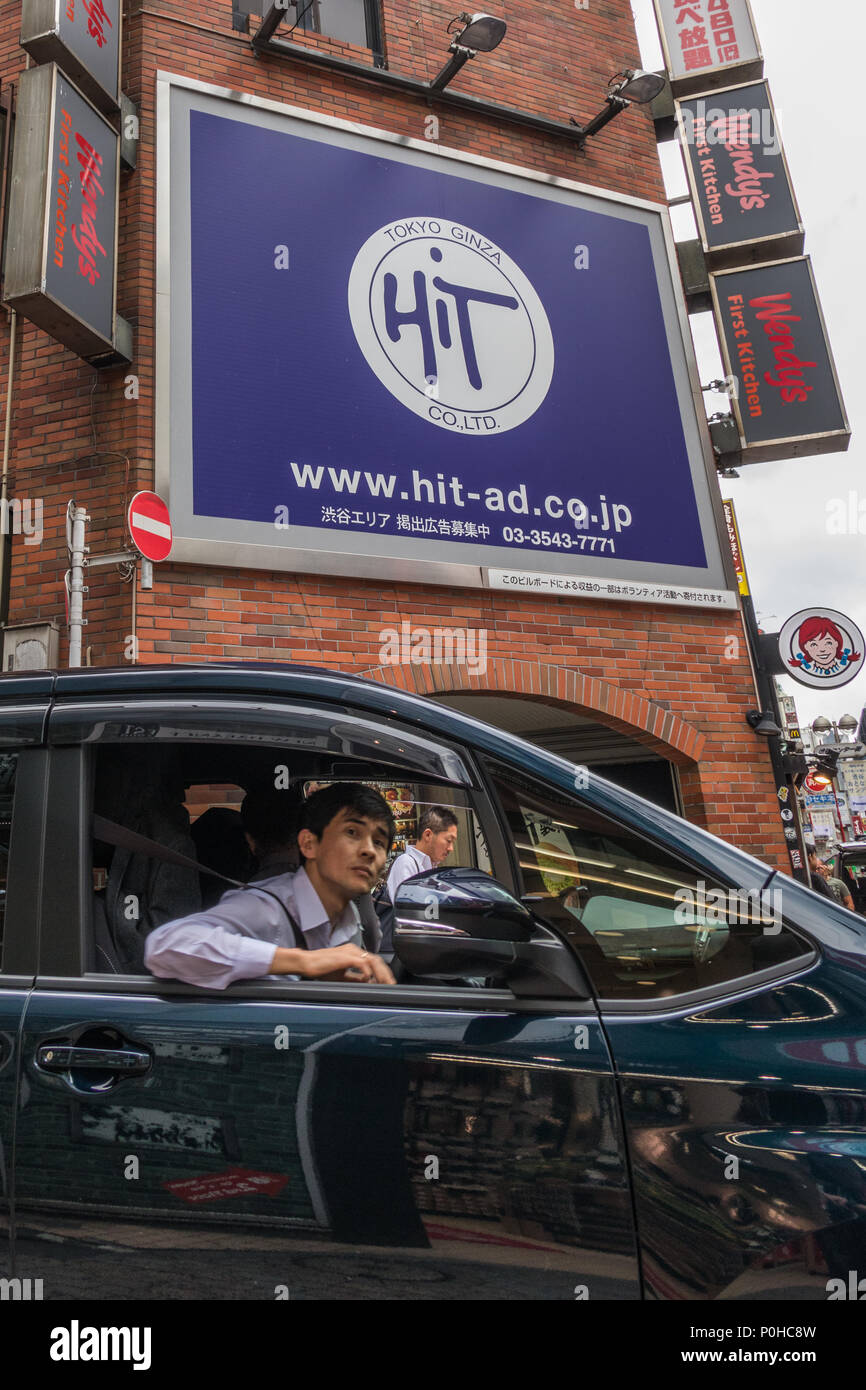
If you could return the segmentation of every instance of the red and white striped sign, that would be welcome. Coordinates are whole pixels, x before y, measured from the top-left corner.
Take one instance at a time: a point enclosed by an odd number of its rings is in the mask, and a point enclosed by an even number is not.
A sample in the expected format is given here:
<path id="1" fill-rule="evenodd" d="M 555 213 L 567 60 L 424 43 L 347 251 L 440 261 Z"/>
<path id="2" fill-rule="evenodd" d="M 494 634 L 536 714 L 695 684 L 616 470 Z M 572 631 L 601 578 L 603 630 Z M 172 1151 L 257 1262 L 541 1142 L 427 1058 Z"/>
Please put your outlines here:
<path id="1" fill-rule="evenodd" d="M 166 560 L 172 545 L 172 530 L 168 508 L 159 496 L 149 491 L 141 491 L 134 496 L 128 508 L 128 526 L 134 544 L 144 557 L 154 562 Z"/>

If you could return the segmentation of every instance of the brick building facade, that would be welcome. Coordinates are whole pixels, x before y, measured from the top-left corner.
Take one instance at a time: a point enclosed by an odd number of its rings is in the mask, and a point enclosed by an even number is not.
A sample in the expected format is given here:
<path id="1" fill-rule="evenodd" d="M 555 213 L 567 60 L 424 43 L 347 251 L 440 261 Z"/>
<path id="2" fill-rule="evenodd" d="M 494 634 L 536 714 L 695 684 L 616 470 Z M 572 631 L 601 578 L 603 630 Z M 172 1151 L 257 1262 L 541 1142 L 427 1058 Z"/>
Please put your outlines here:
<path id="1" fill-rule="evenodd" d="M 757 701 L 740 614 L 501 593 L 489 590 L 170 563 L 157 566 L 151 591 L 121 565 L 99 561 L 128 547 L 124 512 L 133 492 L 154 486 L 155 207 L 156 199 L 155 99 L 157 71 L 170 72 L 421 140 L 430 114 L 438 117 L 440 145 L 656 202 L 665 201 L 654 130 L 644 111 L 634 107 L 579 154 L 568 139 L 283 56 L 255 56 L 248 36 L 232 27 L 232 3 L 126 0 L 122 88 L 138 106 L 141 121 L 137 169 L 121 176 L 117 309 L 135 329 L 135 356 L 130 367 L 98 372 L 18 315 L 11 401 L 10 497 L 43 499 L 45 532 L 38 547 L 13 536 L 8 624 L 55 620 L 64 628 L 65 510 L 70 497 L 88 509 L 90 550 L 84 646 L 92 665 L 237 659 L 296 661 L 347 670 L 446 699 L 475 694 L 552 709 L 547 725 L 578 723 L 585 730 L 611 731 L 676 767 L 682 809 L 688 817 L 784 869 L 787 865 L 767 753 L 743 717 Z M 500 6 L 515 39 L 462 70 L 459 91 L 558 121 L 594 115 L 612 72 L 640 62 L 628 0 L 595 0 L 585 9 L 563 0 L 525 11 Z M 445 29 L 455 7 L 433 0 L 407 5 L 384 1 L 382 23 L 387 70 L 428 81 L 446 57 Z M 381 632 L 405 622 L 430 629 L 458 624 L 487 630 L 489 665 L 483 677 L 458 664 L 382 666 Z M 0 77 L 7 102 L 26 60 L 18 44 L 20 7 L 9 5 L 0 19 Z M 295 29 L 292 42 L 371 64 L 371 53 Z M 7 315 L 0 324 L 0 395 L 7 386 L 11 327 Z"/>

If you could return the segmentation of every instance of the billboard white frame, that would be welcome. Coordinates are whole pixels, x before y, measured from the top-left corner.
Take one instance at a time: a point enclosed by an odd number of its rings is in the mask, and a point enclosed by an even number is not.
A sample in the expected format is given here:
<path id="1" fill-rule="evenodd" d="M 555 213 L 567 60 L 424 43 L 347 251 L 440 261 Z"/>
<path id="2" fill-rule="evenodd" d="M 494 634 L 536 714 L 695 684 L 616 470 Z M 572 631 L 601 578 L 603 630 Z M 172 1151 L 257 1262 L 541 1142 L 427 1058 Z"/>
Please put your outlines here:
<path id="1" fill-rule="evenodd" d="M 157 73 L 157 190 L 155 380 L 155 489 L 169 505 L 175 538 L 170 561 L 201 565 L 337 575 L 467 587 L 491 587 L 491 570 L 540 570 L 538 550 L 524 552 L 414 536 L 382 536 L 388 550 L 370 555 L 375 537 L 343 532 L 335 549 L 336 534 L 312 527 L 292 527 L 290 544 L 274 544 L 272 523 L 197 516 L 192 511 L 192 472 L 172 450 L 182 413 L 190 409 L 180 368 L 191 358 L 189 275 L 189 199 L 179 195 L 173 208 L 172 183 L 179 193 L 189 188 L 188 141 L 186 166 L 179 130 L 189 125 L 181 119 L 172 130 L 172 102 L 180 101 L 180 113 L 231 102 L 234 118 L 261 124 L 264 114 L 343 134 L 347 145 L 381 141 L 408 156 L 411 152 L 454 165 L 455 173 L 502 183 L 504 176 L 528 192 L 566 202 L 573 196 L 636 210 L 636 219 L 656 230 L 662 266 L 658 282 L 707 563 L 704 568 L 617 559 L 605 568 L 605 578 L 615 583 L 656 584 L 688 595 L 701 590 L 723 596 L 707 601 L 679 598 L 690 606 L 736 608 L 736 588 L 700 382 L 667 206 L 325 115 L 163 71 Z M 551 574 L 592 577 L 598 574 L 598 556 L 573 553 L 545 556 L 545 569 Z M 453 559 L 457 544 L 484 562 Z"/>

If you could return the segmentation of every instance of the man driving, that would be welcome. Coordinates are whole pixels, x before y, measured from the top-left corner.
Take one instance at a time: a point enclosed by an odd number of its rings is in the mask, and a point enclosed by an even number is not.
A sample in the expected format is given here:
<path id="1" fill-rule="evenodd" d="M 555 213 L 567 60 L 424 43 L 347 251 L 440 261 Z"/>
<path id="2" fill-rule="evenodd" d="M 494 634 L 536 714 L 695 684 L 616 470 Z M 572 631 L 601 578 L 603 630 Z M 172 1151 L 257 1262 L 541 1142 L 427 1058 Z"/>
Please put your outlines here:
<path id="1" fill-rule="evenodd" d="M 394 975 L 382 959 L 364 949 L 358 912 L 351 899 L 370 890 L 384 867 L 394 834 L 394 821 L 386 801 L 378 793 L 357 783 L 336 783 L 311 795 L 299 811 L 297 841 L 303 862 L 299 869 L 268 880 L 267 889 L 256 885 L 227 891 L 214 907 L 165 924 L 147 936 L 144 964 L 159 978 L 171 978 L 214 989 L 223 989 L 237 980 L 275 976 L 360 982 L 394 983 Z"/>

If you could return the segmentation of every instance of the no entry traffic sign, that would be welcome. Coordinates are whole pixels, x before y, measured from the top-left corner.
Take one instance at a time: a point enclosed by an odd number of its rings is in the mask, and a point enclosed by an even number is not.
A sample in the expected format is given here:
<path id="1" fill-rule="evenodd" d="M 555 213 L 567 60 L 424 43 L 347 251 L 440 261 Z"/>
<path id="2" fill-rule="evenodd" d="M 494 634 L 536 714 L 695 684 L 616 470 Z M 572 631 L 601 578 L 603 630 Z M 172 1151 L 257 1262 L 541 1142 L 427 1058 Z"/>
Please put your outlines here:
<path id="1" fill-rule="evenodd" d="M 128 527 L 134 544 L 144 557 L 157 563 L 167 558 L 172 546 L 172 530 L 168 508 L 159 496 L 149 491 L 141 491 L 134 496 L 128 508 Z"/>

